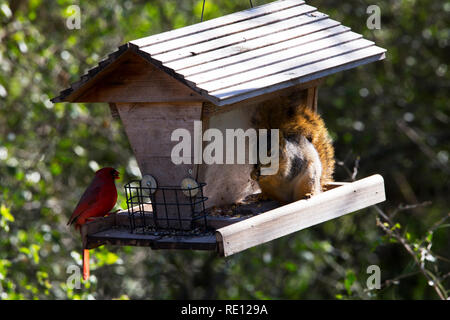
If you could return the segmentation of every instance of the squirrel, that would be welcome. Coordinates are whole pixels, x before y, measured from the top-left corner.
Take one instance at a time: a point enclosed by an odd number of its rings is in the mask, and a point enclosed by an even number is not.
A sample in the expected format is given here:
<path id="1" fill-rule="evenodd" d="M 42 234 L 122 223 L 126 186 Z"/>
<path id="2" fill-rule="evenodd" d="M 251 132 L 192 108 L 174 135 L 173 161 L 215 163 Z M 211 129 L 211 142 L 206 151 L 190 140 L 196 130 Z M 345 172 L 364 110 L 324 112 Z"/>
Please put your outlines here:
<path id="1" fill-rule="evenodd" d="M 275 200 L 281 203 L 287 203 L 311 197 L 321 192 L 326 184 L 332 181 L 335 163 L 332 141 L 321 117 L 309 107 L 301 105 L 297 106 L 292 105 L 288 98 L 279 97 L 265 102 L 259 106 L 252 120 L 254 125 L 261 129 L 279 129 L 279 161 L 278 172 L 272 175 L 261 175 L 261 167 L 263 167 L 259 161 L 251 173 L 251 178 L 258 182 L 261 191 L 261 199 L 268 199 Z M 270 155 L 270 143 L 267 148 Z"/>

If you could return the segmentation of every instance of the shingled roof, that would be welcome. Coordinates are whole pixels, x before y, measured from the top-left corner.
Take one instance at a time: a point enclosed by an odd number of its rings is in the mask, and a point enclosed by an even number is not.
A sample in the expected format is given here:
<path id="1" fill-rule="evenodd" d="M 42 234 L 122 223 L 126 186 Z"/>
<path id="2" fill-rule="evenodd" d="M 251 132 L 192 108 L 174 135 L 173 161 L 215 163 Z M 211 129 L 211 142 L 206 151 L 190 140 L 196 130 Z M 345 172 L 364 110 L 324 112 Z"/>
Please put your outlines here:
<path id="1" fill-rule="evenodd" d="M 68 88 L 51 102 L 73 101 L 74 96 L 97 75 L 127 51 L 133 51 L 149 62 L 216 105 L 226 105 L 309 81 L 374 61 L 384 59 L 386 50 L 377 46 L 371 41 L 363 39 L 361 35 L 353 32 L 348 28 L 300 0 L 284 0 L 271 3 L 182 28 L 131 41 L 122 46 Z"/>

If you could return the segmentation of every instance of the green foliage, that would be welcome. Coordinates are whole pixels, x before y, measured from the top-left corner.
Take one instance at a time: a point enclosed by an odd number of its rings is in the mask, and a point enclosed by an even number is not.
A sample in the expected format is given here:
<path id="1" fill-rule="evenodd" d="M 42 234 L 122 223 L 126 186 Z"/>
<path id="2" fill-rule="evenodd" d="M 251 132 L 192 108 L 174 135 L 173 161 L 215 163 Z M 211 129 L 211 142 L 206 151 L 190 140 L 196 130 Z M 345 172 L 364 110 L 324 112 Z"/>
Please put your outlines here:
<path id="1" fill-rule="evenodd" d="M 450 149 L 448 92 L 449 84 L 448 60 L 449 30 L 446 23 L 450 8 L 449 3 L 436 1 L 378 1 L 381 11 L 381 30 L 367 30 L 365 9 L 373 2 L 364 0 L 344 2 L 318 0 L 307 2 L 388 50 L 387 60 L 330 76 L 320 89 L 319 108 L 334 138 L 338 163 L 335 180 L 348 180 L 356 160 L 359 164 L 357 178 L 380 172 L 385 178 L 388 201 L 380 207 L 393 220 L 377 226 L 375 218 L 381 214 L 372 208 L 311 228 L 224 259 L 207 252 L 185 252 L 153 251 L 143 248 L 98 248 L 91 252 L 92 277 L 78 289 L 71 289 L 67 282 L 69 265 L 81 266 L 81 246 L 79 235 L 66 227 L 66 221 L 97 167 L 114 166 L 122 173 L 119 185 L 138 176 L 136 163 L 121 124 L 111 119 L 107 106 L 92 104 L 52 104 L 49 99 L 78 79 L 83 72 L 126 41 L 199 22 L 202 0 L 106 1 L 0 0 L 0 299 L 117 299 L 140 298 L 159 299 L 176 298 L 287 299 L 397 299 L 438 298 L 434 284 L 438 283 L 444 293 L 449 286 L 449 224 L 444 221 L 435 228 L 435 223 L 448 214 L 449 174 L 448 160 Z M 250 3 L 242 0 L 206 0 L 204 20 L 245 9 Z M 381 267 L 382 289 L 367 291 L 367 266 L 377 264 Z M 65 25 L 69 5 L 79 4 L 81 9 L 81 30 L 69 30 Z M 431 201 L 427 206 L 404 207 L 402 203 L 414 204 Z M 118 206 L 124 206 L 124 196 L 120 187 Z M 406 251 L 401 238 L 412 248 L 413 256 Z M 252 0 L 255 5 L 271 2 Z M 423 267 L 429 279 L 419 270 Z"/>

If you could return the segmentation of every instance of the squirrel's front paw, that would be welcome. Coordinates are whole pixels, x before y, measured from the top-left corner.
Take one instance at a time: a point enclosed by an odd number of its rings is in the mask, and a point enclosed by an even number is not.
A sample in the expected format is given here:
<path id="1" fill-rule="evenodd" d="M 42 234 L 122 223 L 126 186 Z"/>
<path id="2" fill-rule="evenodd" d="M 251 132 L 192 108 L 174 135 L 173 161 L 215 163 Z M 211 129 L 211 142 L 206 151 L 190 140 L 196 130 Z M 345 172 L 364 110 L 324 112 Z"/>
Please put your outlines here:
<path id="1" fill-rule="evenodd" d="M 260 174 L 260 169 L 261 168 L 257 167 L 253 169 L 250 175 L 251 179 L 257 181 L 259 180 Z"/>

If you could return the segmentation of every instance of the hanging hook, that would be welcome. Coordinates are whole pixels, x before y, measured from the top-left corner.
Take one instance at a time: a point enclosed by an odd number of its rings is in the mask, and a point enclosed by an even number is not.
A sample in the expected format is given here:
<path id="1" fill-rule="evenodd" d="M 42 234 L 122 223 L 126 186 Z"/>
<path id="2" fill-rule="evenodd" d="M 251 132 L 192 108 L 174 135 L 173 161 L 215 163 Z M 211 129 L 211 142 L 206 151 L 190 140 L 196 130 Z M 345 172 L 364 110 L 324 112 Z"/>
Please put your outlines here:
<path id="1" fill-rule="evenodd" d="M 201 21 L 202 23 L 203 19 L 205 4 L 206 0 L 203 0 L 203 3 L 201 17 Z"/>

